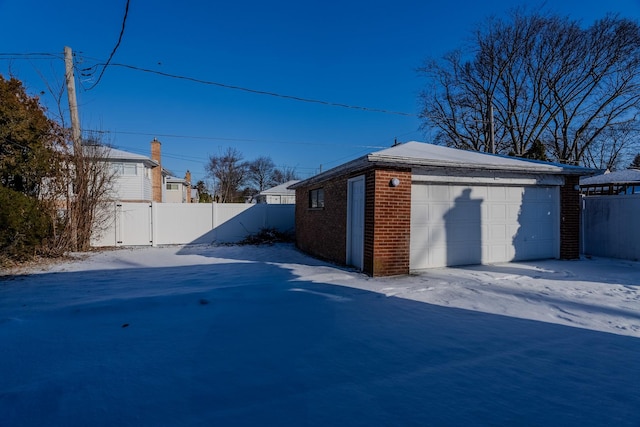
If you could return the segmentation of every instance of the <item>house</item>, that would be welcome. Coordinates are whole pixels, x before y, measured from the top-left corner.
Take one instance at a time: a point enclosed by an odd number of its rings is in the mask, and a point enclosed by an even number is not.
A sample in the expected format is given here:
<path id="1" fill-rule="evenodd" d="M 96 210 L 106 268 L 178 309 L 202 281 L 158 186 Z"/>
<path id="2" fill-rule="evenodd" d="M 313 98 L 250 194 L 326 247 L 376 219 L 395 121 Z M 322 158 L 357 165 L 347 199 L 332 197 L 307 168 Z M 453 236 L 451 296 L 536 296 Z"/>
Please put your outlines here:
<path id="1" fill-rule="evenodd" d="M 130 202 L 153 202 L 190 203 L 192 199 L 191 175 L 188 170 L 184 179 L 173 177 L 170 171 L 162 167 L 161 158 L 161 142 L 154 138 L 151 142 L 151 157 L 133 153 L 109 147 L 105 148 L 104 154 L 100 154 L 109 164 L 114 176 L 111 198 L 115 200 Z"/>
<path id="2" fill-rule="evenodd" d="M 372 276 L 396 275 L 426 268 L 549 258 L 574 259 L 580 255 L 580 209 L 579 176 L 594 173 L 591 169 L 460 150 L 418 142 L 408 142 L 364 156 L 292 185 L 296 192 L 296 243 L 299 249 L 316 256 L 341 264 L 353 266 Z"/>
<path id="3" fill-rule="evenodd" d="M 167 203 L 193 203 L 192 195 L 191 180 L 191 175 L 189 171 L 187 171 L 184 179 L 170 176 L 165 179 L 165 196 L 163 201 Z"/>
<path id="4" fill-rule="evenodd" d="M 132 202 L 163 202 L 163 197 L 165 180 L 171 174 L 161 166 L 161 143 L 155 138 L 151 143 L 151 158 L 143 155 L 129 152 L 107 146 L 101 155 L 109 165 L 114 174 L 114 180 L 111 192 L 111 198 L 116 200 Z"/>
<path id="5" fill-rule="evenodd" d="M 256 203 L 279 204 L 295 204 L 295 190 L 287 188 L 290 186 L 298 182 L 298 180 L 292 180 L 262 191 L 255 197 Z"/>
<path id="6" fill-rule="evenodd" d="M 595 176 L 581 178 L 580 183 L 581 193 L 586 196 L 601 195 L 619 195 L 640 194 L 640 169 L 629 168 L 629 169 L 612 172 L 607 171 L 603 174 Z"/>

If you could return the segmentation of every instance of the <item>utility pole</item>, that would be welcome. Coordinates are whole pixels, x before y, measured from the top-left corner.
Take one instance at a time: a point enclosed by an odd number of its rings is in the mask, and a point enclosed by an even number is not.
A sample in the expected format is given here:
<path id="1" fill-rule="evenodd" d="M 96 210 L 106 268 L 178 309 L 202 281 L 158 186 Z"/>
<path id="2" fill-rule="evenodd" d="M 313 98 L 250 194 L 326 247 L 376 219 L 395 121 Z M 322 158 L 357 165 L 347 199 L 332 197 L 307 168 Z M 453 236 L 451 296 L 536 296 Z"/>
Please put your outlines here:
<path id="1" fill-rule="evenodd" d="M 72 190 L 69 191 L 76 194 L 69 194 L 69 202 L 71 202 L 68 208 L 69 220 L 71 227 L 71 237 L 73 250 L 79 250 L 78 228 L 81 216 L 82 207 L 80 205 L 83 203 L 85 194 L 83 177 L 84 171 L 84 165 L 82 161 L 82 156 L 81 133 L 76 95 L 72 48 L 64 46 L 65 67 L 65 75 L 67 90 L 67 95 L 70 111 L 70 115 L 72 130 L 73 156 L 74 175 Z"/>
<path id="2" fill-rule="evenodd" d="M 67 46 L 64 47 L 65 65 L 65 75 L 67 90 L 67 95 L 70 111 L 70 115 L 72 130 L 72 139 L 74 151 L 77 155 L 81 154 L 81 132 L 75 88 L 75 81 L 73 65 L 73 58 L 72 49 Z"/>

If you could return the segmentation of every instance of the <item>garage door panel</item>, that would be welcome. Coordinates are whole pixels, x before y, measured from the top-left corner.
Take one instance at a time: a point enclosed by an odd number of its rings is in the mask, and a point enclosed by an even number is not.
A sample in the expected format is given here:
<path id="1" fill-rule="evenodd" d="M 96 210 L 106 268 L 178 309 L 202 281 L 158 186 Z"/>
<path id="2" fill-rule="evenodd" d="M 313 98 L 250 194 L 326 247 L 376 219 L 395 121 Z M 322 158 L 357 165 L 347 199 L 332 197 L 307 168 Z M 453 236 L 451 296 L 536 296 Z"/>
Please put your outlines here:
<path id="1" fill-rule="evenodd" d="M 444 224 L 446 214 L 451 211 L 451 203 L 448 202 L 444 203 L 436 203 L 438 202 L 428 205 L 429 213 L 428 215 L 430 224 Z"/>
<path id="2" fill-rule="evenodd" d="M 411 268 L 415 269 L 451 265 L 501 262 L 515 260 L 557 257 L 559 237 L 558 216 L 559 192 L 558 187 L 468 185 L 453 185 L 414 183 L 412 194 Z"/>
<path id="3" fill-rule="evenodd" d="M 415 224 L 427 224 L 430 219 L 429 211 L 430 212 L 428 203 L 419 202 L 415 208 L 413 212 L 415 213 Z"/>
<path id="4" fill-rule="evenodd" d="M 431 200 L 437 201 L 438 200 L 444 200 L 448 201 L 452 199 L 450 195 L 450 190 L 449 186 L 428 186 L 427 197 Z"/>
<path id="5" fill-rule="evenodd" d="M 508 212 L 508 206 L 504 204 L 500 204 L 496 203 L 491 205 L 487 207 L 489 211 L 488 219 L 493 222 L 495 221 L 499 222 L 503 222 L 507 218 Z"/>
<path id="6" fill-rule="evenodd" d="M 494 224 L 487 227 L 488 232 L 488 236 L 489 236 L 491 240 L 496 240 L 502 242 L 506 240 L 511 238 L 508 233 L 508 226 L 505 224 Z"/>

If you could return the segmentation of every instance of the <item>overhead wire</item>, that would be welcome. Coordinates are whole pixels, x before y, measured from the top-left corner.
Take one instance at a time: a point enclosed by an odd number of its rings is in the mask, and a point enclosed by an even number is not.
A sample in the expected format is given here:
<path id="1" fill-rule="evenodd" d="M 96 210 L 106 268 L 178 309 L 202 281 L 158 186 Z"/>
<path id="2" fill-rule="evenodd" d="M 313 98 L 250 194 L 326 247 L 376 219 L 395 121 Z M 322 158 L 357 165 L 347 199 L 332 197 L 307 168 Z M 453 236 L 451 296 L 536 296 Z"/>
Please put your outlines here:
<path id="1" fill-rule="evenodd" d="M 52 57 L 59 59 L 63 59 L 63 54 L 58 54 L 43 52 L 32 52 L 30 53 L 0 53 L 0 59 L 5 59 L 9 60 L 16 59 L 49 59 Z"/>
<path id="2" fill-rule="evenodd" d="M 176 79 L 189 81 L 201 84 L 216 86 L 229 89 L 292 100 L 301 102 L 321 104 L 329 106 L 373 112 L 413 117 L 417 117 L 417 115 L 412 113 L 360 106 L 302 97 L 274 92 L 249 88 L 241 86 L 233 85 L 186 76 L 174 74 L 126 64 L 114 63 L 110 66 L 120 67 L 137 71 L 159 75 L 165 77 Z M 89 71 L 102 64 L 97 64 L 91 67 L 80 70 L 84 72 Z"/>
<path id="3" fill-rule="evenodd" d="M 110 63 L 121 42 L 129 6 L 129 0 L 127 0 L 127 4 L 121 32 L 117 43 L 108 59 L 105 63 L 97 63 L 92 66 L 83 68 L 77 68 L 78 74 L 84 77 L 91 77 L 96 71 L 98 67 L 103 66 L 98 78 L 94 84 L 84 90 L 89 91 L 97 86 L 108 66 L 115 67 L 119 67 L 175 79 L 189 81 L 196 83 L 214 86 L 256 94 L 292 100 L 300 102 L 312 103 L 355 110 L 397 115 L 408 117 L 418 117 L 417 114 L 399 111 L 361 106 L 303 97 L 256 89 L 186 76 L 120 63 Z M 23 59 L 18 57 L 43 55 L 44 56 L 52 56 L 63 59 L 62 55 L 57 55 L 46 53 L 16 54 L 18 53 L 4 54 L 0 53 L 0 56 L 11 56 L 15 59 Z"/>
<path id="4" fill-rule="evenodd" d="M 140 135 L 154 137 L 160 137 L 186 139 L 195 139 L 217 141 L 242 142 L 253 142 L 269 144 L 278 144 L 301 145 L 310 146 L 308 145 L 325 146 L 339 146 L 343 147 L 345 143 L 333 143 L 311 142 L 306 142 L 302 141 L 298 142 L 292 141 L 268 140 L 261 139 L 239 138 L 235 138 L 211 136 L 185 135 L 173 134 L 162 134 L 150 132 L 117 131 L 100 130 L 86 130 L 86 132 L 90 132 L 102 134 L 107 134 Z M 354 145 L 353 148 L 383 148 L 383 145 Z"/>
<path id="5" fill-rule="evenodd" d="M 121 131 L 87 130 L 86 132 L 105 134 L 110 134 L 141 135 L 153 137 L 159 137 L 187 139 L 213 140 L 239 142 L 253 142 L 269 144 L 311 145 L 324 146 L 339 146 L 344 147 L 345 144 L 335 143 L 317 143 L 286 141 L 268 140 L 241 138 L 235 138 L 208 136 L 170 134 L 162 134 L 147 132 Z M 353 158 L 367 153 L 374 149 L 383 149 L 389 147 L 389 141 L 385 140 L 369 145 L 354 145 L 350 147 L 359 150 L 349 155 L 324 163 L 323 166 L 328 166 L 340 162 L 345 159 Z M 163 156 L 169 158 L 202 164 L 208 160 L 202 158 L 175 154 L 164 151 Z M 146 150 L 142 150 L 138 148 L 128 147 L 123 147 L 122 148 L 142 154 L 146 154 Z M 319 167 L 302 167 L 296 166 L 295 169 L 316 170 Z M 418 132 L 415 130 L 396 135 L 400 137 Z M 288 164 L 284 166 L 290 167 Z"/>
<path id="6" fill-rule="evenodd" d="M 105 64 L 103 64 L 103 67 L 96 81 L 92 86 L 87 89 L 87 91 L 91 90 L 97 86 L 101 80 L 104 74 L 112 59 L 120 45 L 124 34 L 129 8 L 130 0 L 126 0 L 125 12 L 124 15 L 120 32 L 117 42 Z"/>

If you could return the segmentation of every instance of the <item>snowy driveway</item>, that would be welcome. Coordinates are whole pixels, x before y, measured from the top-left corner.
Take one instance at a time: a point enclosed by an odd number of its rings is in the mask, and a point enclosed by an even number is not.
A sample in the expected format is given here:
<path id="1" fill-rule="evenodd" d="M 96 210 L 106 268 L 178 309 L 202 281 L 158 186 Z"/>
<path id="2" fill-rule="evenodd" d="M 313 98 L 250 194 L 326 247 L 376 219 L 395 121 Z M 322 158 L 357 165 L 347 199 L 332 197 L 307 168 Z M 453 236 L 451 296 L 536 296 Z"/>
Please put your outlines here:
<path id="1" fill-rule="evenodd" d="M 374 279 L 306 257 L 287 244 L 270 247 L 221 247 L 151 248 L 97 253 L 82 262 L 59 264 L 40 274 L 0 279 L 0 426 L 177 426 L 361 426 L 490 426 L 639 426 L 640 416 L 640 264 L 613 260 L 552 261 L 429 271 L 419 276 Z"/>

